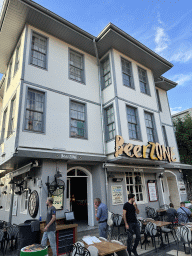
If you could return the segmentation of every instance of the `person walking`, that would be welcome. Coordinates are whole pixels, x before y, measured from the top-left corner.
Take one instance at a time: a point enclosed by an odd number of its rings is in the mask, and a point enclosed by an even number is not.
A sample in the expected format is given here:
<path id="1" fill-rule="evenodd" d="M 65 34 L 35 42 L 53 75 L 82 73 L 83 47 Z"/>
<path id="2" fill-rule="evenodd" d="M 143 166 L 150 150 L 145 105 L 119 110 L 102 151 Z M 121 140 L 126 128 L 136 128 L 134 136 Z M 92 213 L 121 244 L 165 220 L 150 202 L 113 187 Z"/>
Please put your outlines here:
<path id="1" fill-rule="evenodd" d="M 95 211 L 95 215 L 97 222 L 98 220 L 99 226 L 99 236 L 102 237 L 107 238 L 107 224 L 108 214 L 108 210 L 107 206 L 103 203 L 101 202 L 100 198 L 96 198 L 94 201 Z"/>
<path id="2" fill-rule="evenodd" d="M 189 218 L 192 216 L 192 212 L 187 208 L 186 209 L 185 204 L 186 203 L 182 202 L 180 203 L 180 207 L 177 211 L 178 218 L 178 222 L 179 224 L 181 223 L 185 223 L 189 222 Z"/>
<path id="3" fill-rule="evenodd" d="M 140 234 L 140 228 L 137 219 L 136 214 L 139 214 L 139 210 L 136 203 L 135 202 L 135 195 L 133 194 L 129 194 L 128 197 L 128 202 L 125 203 L 123 207 L 123 217 L 125 225 L 125 227 L 128 231 L 127 249 L 129 256 L 131 256 L 131 253 L 132 251 L 135 256 L 139 256 L 138 255 L 136 250 L 140 240 L 141 239 Z M 133 235 L 135 232 L 136 236 L 135 242 L 133 247 L 132 249 L 132 245 Z"/>
<path id="4" fill-rule="evenodd" d="M 53 199 L 52 197 L 48 197 L 46 203 L 46 204 L 48 207 L 47 211 L 46 226 L 45 225 L 43 236 L 41 241 L 41 245 L 46 246 L 47 246 L 47 239 L 49 239 L 50 244 L 52 251 L 52 255 L 55 256 L 57 255 L 56 250 L 56 238 L 55 234 L 56 230 L 56 209 L 53 205 Z"/>

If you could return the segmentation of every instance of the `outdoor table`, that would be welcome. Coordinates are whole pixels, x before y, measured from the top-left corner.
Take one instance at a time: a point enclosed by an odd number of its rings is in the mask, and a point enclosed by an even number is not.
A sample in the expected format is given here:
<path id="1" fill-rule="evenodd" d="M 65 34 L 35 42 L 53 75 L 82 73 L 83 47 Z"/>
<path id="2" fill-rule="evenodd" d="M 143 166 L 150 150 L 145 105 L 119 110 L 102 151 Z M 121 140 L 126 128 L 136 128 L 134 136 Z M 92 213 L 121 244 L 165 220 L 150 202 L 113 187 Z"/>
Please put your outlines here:
<path id="1" fill-rule="evenodd" d="M 114 252 L 118 252 L 124 250 L 128 249 L 127 248 L 126 246 L 116 243 L 114 243 L 107 241 L 102 241 L 99 243 L 95 243 L 90 246 L 95 246 L 98 250 L 98 255 L 100 256 L 104 256 L 109 254 L 110 255 L 114 253 Z M 88 245 L 84 242 L 86 248 L 88 248 Z"/>

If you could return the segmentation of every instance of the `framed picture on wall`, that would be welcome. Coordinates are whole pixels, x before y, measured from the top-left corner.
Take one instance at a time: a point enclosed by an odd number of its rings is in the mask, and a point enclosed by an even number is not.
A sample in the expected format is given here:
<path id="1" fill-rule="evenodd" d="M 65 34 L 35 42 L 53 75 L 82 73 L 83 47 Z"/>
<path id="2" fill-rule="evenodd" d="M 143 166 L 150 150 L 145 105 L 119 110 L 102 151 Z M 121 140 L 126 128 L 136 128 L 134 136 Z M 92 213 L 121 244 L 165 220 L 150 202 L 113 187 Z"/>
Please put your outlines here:
<path id="1" fill-rule="evenodd" d="M 149 201 L 152 202 L 158 201 L 157 190 L 156 181 L 154 180 L 148 180 L 147 184 L 148 188 Z"/>
<path id="2" fill-rule="evenodd" d="M 112 199 L 112 205 L 117 205 L 122 204 L 124 203 L 123 198 L 123 186 L 121 185 L 113 185 L 112 187 L 111 185 Z"/>

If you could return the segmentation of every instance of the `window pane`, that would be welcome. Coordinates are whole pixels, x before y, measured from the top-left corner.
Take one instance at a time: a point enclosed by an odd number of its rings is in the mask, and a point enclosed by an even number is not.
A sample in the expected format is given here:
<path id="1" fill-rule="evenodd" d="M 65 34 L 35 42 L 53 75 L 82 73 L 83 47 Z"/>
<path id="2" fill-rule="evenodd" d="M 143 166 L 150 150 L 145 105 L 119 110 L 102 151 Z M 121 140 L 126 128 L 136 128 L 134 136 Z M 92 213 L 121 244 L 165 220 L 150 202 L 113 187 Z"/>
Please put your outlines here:
<path id="1" fill-rule="evenodd" d="M 113 105 L 109 106 L 105 111 L 106 115 L 106 123 L 105 127 L 106 131 L 106 140 L 109 140 L 114 139 L 115 135 L 115 127 L 114 116 Z"/>
<path id="2" fill-rule="evenodd" d="M 70 78 L 74 80 L 79 82 L 83 82 L 83 74 L 84 70 L 83 63 L 83 57 L 82 55 L 72 51 L 71 49 L 70 54 L 70 64 L 69 62 L 70 68 L 69 66 L 70 72 Z"/>
<path id="3" fill-rule="evenodd" d="M 70 112 L 71 120 L 71 136 L 76 137 L 85 137 L 85 105 L 83 104 L 78 103 L 74 102 L 71 102 L 71 108 Z"/>
<path id="4" fill-rule="evenodd" d="M 31 52 L 31 63 L 42 68 L 46 68 L 46 53 L 47 43 L 47 39 L 35 33 L 33 33 L 32 41 Z"/>

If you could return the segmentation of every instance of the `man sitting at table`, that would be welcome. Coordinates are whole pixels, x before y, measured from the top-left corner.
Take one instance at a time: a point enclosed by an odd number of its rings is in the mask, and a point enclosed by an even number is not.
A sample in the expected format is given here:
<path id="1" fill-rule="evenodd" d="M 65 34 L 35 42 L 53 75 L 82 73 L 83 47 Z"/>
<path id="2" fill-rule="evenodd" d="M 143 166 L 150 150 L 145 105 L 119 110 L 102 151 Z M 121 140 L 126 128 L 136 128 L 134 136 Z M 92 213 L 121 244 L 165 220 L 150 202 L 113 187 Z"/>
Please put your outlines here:
<path id="1" fill-rule="evenodd" d="M 174 205 L 171 203 L 169 204 L 170 208 L 166 211 L 167 215 L 167 221 L 170 222 L 174 223 L 176 220 L 177 215 L 177 211 L 174 209 Z"/>
<path id="2" fill-rule="evenodd" d="M 141 238 L 140 237 L 140 229 L 136 216 L 136 214 L 139 214 L 139 210 L 135 201 L 135 195 L 133 194 L 129 194 L 128 197 L 128 202 L 125 203 L 123 207 L 123 217 L 125 225 L 125 227 L 128 231 L 127 249 L 129 256 L 131 256 L 131 253 L 132 251 L 135 256 L 138 256 L 136 249 L 138 245 Z M 135 243 L 134 245 L 131 251 L 131 248 L 133 236 L 134 232 L 136 235 Z"/>
<path id="3" fill-rule="evenodd" d="M 180 203 L 180 207 L 177 211 L 178 217 L 178 221 L 179 225 L 181 223 L 185 223 L 189 222 L 189 218 L 192 216 L 192 212 L 187 208 L 185 207 L 185 203 L 183 202 Z"/>

